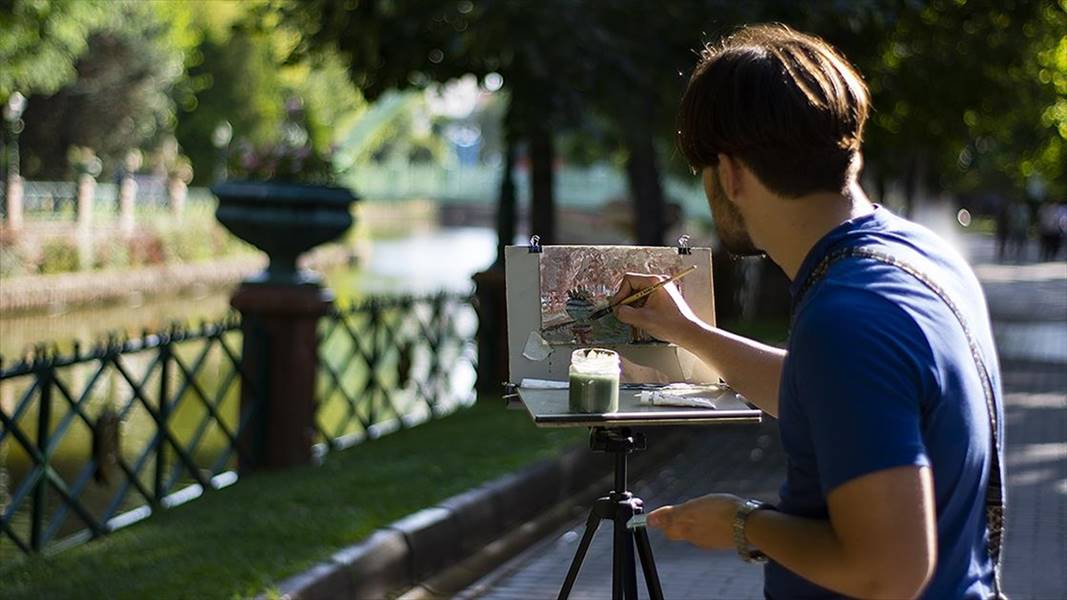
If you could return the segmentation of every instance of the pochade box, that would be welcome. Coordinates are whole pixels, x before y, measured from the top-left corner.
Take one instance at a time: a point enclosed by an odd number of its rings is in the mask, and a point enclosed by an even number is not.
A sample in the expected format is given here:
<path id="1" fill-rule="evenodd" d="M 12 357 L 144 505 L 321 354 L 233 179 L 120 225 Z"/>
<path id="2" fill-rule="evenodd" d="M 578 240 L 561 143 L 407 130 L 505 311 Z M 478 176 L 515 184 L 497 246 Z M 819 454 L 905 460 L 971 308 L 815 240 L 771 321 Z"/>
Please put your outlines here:
<path id="1" fill-rule="evenodd" d="M 721 381 L 719 374 L 682 347 L 656 339 L 645 332 L 623 323 L 610 313 L 595 319 L 589 318 L 608 306 L 626 272 L 672 275 L 692 271 L 674 284 L 696 315 L 710 325 L 715 323 L 712 259 L 710 248 L 570 245 L 539 245 L 534 238 L 529 246 L 508 246 L 505 251 L 509 373 L 508 396 L 527 410 L 538 426 L 604 426 L 687 424 L 722 422 L 758 422 L 762 413 Z M 572 410 L 568 402 L 570 355 L 577 348 L 602 348 L 618 353 L 621 369 L 618 409 L 597 414 Z"/>

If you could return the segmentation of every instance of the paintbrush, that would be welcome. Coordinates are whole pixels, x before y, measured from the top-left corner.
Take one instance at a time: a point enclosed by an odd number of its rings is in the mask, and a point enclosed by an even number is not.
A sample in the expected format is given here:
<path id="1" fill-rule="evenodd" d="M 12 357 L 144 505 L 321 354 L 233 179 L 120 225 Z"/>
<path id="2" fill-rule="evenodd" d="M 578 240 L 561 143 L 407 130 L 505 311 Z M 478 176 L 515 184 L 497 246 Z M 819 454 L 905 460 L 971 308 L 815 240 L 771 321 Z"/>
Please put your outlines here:
<path id="1" fill-rule="evenodd" d="M 638 301 L 644 298 L 668 284 L 679 280 L 697 269 L 696 264 L 691 266 L 675 275 L 640 290 L 615 303 L 591 313 L 585 321 L 592 321 L 600 319 L 610 313 L 617 307 L 621 305 L 628 305 Z M 543 328 L 542 332 L 550 331 L 578 323 L 578 319 L 556 324 Z"/>

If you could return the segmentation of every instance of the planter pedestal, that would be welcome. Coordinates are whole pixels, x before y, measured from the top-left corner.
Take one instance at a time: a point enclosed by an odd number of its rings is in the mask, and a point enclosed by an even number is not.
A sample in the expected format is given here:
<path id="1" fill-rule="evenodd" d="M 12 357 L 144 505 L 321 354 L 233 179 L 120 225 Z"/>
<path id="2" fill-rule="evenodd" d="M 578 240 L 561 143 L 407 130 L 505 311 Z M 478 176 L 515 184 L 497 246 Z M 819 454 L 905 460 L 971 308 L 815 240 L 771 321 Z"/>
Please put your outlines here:
<path id="1" fill-rule="evenodd" d="M 225 182 L 211 189 L 220 198 L 215 218 L 232 233 L 267 253 L 271 261 L 267 270 L 242 283 L 231 298 L 231 305 L 242 314 L 243 347 L 241 360 L 244 373 L 241 389 L 242 414 L 252 413 L 238 440 L 244 459 L 239 466 L 241 471 L 283 468 L 311 463 L 312 458 L 318 363 L 318 322 L 331 308 L 334 294 L 319 284 L 316 275 L 297 269 L 296 258 L 309 249 L 340 237 L 352 224 L 351 205 L 357 198 L 347 189 L 329 186 L 260 182 Z"/>
<path id="2" fill-rule="evenodd" d="M 251 459 L 251 464 L 240 464 L 240 471 L 286 468 L 311 463 L 314 426 L 316 377 L 318 369 L 317 331 L 319 319 L 329 311 L 334 297 L 329 290 L 316 285 L 271 285 L 246 282 L 240 285 L 231 300 L 231 305 L 241 313 L 243 338 L 242 361 L 247 379 L 241 386 L 241 414 L 255 407 L 239 441 L 242 455 Z"/>

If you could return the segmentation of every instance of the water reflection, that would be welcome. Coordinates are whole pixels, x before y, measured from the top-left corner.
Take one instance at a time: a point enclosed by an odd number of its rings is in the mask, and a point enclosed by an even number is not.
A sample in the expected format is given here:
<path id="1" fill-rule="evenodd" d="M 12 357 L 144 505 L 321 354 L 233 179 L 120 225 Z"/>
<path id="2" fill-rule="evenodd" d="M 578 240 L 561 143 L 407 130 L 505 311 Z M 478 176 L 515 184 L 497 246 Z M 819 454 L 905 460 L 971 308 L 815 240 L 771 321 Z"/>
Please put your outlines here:
<path id="1" fill-rule="evenodd" d="M 486 228 L 453 228 L 433 231 L 398 239 L 377 241 L 373 245 L 362 283 L 362 292 L 367 294 L 400 292 L 420 294 L 443 290 L 461 292 L 471 289 L 471 275 L 489 266 L 495 258 L 496 242 L 495 232 Z M 332 283 L 337 280 L 335 274 L 329 274 Z M 335 288 L 340 298 L 343 290 Z"/>

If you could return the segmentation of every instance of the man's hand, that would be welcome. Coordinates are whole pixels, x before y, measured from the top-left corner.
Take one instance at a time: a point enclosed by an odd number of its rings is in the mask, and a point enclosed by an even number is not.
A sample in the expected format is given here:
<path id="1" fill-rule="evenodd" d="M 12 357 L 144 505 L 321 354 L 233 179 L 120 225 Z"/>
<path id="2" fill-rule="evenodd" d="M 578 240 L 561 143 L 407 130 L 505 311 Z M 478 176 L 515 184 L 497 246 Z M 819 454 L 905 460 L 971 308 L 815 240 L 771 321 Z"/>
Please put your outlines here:
<path id="1" fill-rule="evenodd" d="M 662 507 L 650 513 L 647 522 L 648 526 L 662 530 L 670 540 L 684 540 L 696 546 L 709 550 L 734 548 L 733 533 L 733 523 L 738 510 L 743 503 L 742 499 L 730 494 L 711 494 L 688 501 L 680 505 Z"/>
<path id="2" fill-rule="evenodd" d="M 682 297 L 680 292 L 674 283 L 670 283 L 641 300 L 632 305 L 621 305 L 615 308 L 615 315 L 620 321 L 646 331 L 656 339 L 679 344 L 684 333 L 700 321 Z M 626 273 L 623 278 L 615 295 L 611 301 L 613 305 L 636 292 L 665 280 L 667 276 L 646 274 Z"/>

